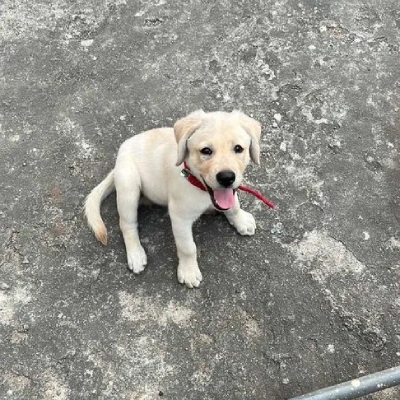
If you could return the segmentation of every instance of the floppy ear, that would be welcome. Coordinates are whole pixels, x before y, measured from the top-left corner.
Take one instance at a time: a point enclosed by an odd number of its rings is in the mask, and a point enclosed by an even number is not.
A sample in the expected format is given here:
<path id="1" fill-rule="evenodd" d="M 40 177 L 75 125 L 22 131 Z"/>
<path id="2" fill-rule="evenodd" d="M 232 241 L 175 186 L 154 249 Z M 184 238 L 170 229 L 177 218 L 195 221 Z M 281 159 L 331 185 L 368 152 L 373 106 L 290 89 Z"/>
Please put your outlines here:
<path id="1" fill-rule="evenodd" d="M 203 110 L 198 110 L 179 120 L 174 124 L 174 132 L 178 147 L 177 161 L 176 164 L 178 167 L 184 160 L 186 155 L 187 147 L 187 141 L 190 137 L 201 124 L 203 120 L 204 112 Z"/>
<path id="2" fill-rule="evenodd" d="M 250 156 L 253 162 L 258 165 L 260 164 L 260 147 L 259 142 L 260 144 L 261 130 L 261 124 L 257 121 L 250 117 L 239 111 L 235 110 L 236 111 L 231 112 L 236 115 L 238 119 L 239 123 L 246 131 L 250 135 L 251 139 L 250 150 Z"/>

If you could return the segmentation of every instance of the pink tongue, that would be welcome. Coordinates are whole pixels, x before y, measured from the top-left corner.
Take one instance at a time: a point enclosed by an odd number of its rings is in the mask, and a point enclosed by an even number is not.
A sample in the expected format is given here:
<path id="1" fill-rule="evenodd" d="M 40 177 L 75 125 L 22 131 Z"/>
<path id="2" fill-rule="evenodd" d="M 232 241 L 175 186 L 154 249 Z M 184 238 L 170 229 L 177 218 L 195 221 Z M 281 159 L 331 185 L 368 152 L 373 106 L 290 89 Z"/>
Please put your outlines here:
<path id="1" fill-rule="evenodd" d="M 223 189 L 219 190 L 214 190 L 213 193 L 214 195 L 214 199 L 219 207 L 223 209 L 228 209 L 232 207 L 233 207 L 235 201 L 233 189 Z"/>

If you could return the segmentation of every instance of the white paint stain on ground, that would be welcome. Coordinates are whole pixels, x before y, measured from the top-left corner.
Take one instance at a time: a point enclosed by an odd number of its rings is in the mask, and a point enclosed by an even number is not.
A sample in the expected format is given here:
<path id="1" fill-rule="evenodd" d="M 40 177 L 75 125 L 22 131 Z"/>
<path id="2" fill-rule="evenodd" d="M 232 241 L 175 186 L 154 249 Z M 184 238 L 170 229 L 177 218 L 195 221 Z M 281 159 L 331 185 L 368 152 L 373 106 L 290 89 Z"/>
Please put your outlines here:
<path id="1" fill-rule="evenodd" d="M 1 0 L 0 5 L 0 41 L 19 40 L 27 38 L 36 38 L 39 31 L 55 31 L 62 20 L 69 22 L 67 32 L 65 36 L 66 39 L 81 35 L 83 30 L 89 29 L 94 30 L 107 18 L 111 4 L 117 6 L 122 4 L 126 4 L 126 0 L 117 0 L 97 3 L 91 6 L 86 0 L 80 0 L 72 2 L 66 2 L 63 0 L 54 0 L 50 3 L 42 2 L 33 2 L 29 0 Z"/>
<path id="2" fill-rule="evenodd" d="M 72 143 L 76 146 L 77 152 L 77 158 L 82 159 L 90 159 L 95 155 L 94 146 L 85 138 L 85 134 L 82 127 L 77 123 L 66 116 L 62 116 L 60 120 L 56 124 L 55 129 L 59 134 L 63 135 L 68 139 L 72 138 L 74 142 Z"/>
<path id="3" fill-rule="evenodd" d="M 87 143 L 83 137 L 81 140 L 75 143 L 78 148 L 83 159 L 87 159 L 91 157 L 93 153 L 93 149 L 90 144 Z"/>
<path id="4" fill-rule="evenodd" d="M 12 372 L 7 372 L 2 376 L 4 385 L 7 389 L 7 392 L 10 398 L 22 398 L 20 396 L 21 392 L 25 392 L 29 391 L 29 386 L 34 385 L 40 388 L 43 400 L 65 400 L 69 399 L 70 391 L 62 378 L 53 370 L 48 369 L 41 373 L 35 375 L 35 379 L 33 379 L 28 376 L 22 375 Z"/>
<path id="5" fill-rule="evenodd" d="M 153 320 L 159 325 L 164 327 L 171 322 L 181 326 L 188 322 L 193 315 L 193 311 L 188 308 L 183 306 L 172 300 L 166 305 L 158 303 L 156 299 L 138 295 L 135 296 L 125 292 L 119 292 L 119 301 L 122 308 L 122 317 L 133 322 L 145 321 Z"/>
<path id="6" fill-rule="evenodd" d="M 390 287 L 381 285 L 377 287 L 375 277 L 357 257 L 342 242 L 337 240 L 324 231 L 313 230 L 312 232 L 306 233 L 301 241 L 286 246 L 295 257 L 294 265 L 312 277 L 320 286 L 322 291 L 331 304 L 332 308 L 346 314 L 354 315 L 356 319 L 363 318 L 370 322 L 370 328 L 379 331 L 382 310 L 387 308 L 387 299 L 394 297 Z"/>
<path id="7" fill-rule="evenodd" d="M 168 353 L 166 349 L 167 344 L 164 339 L 164 329 L 174 324 L 175 330 L 184 329 L 190 324 L 190 320 L 194 314 L 192 310 L 176 301 L 172 300 L 165 304 L 161 296 L 146 296 L 140 291 L 132 295 L 122 290 L 119 294 L 119 301 L 121 308 L 121 323 L 128 324 L 134 330 L 135 340 L 128 335 L 120 338 L 115 345 L 118 356 L 124 369 L 123 373 L 132 377 L 132 387 L 136 389 L 123 393 L 123 398 L 132 399 L 152 399 L 157 396 L 162 381 L 175 374 L 173 366 L 164 361 Z M 102 362 L 107 364 L 107 359 Z M 112 375 L 118 374 L 117 370 Z"/>
<path id="8" fill-rule="evenodd" d="M 56 0 L 49 4 L 34 2 L 27 0 L 21 0 L 17 2 L 13 0 L 5 0 L 0 3 L 0 36 L 4 41 L 14 39 L 21 39 L 27 37 L 34 37 L 37 31 L 46 29 L 54 29 L 59 19 L 64 18 L 66 10 L 61 9 L 62 2 Z"/>
<path id="9" fill-rule="evenodd" d="M 297 258 L 296 262 L 302 269 L 310 269 L 313 276 L 318 282 L 323 283 L 332 275 L 343 274 L 352 274 L 358 276 L 362 273 L 365 267 L 344 245 L 324 232 L 317 231 L 313 231 L 305 234 L 302 240 L 297 245 L 291 245 L 291 249 Z"/>
<path id="10" fill-rule="evenodd" d="M 0 291 L 0 324 L 7 325 L 12 324 L 14 320 L 14 316 L 17 309 L 25 305 L 31 301 L 31 296 L 30 292 L 27 287 L 16 287 L 11 290 L 5 291 Z"/>
<path id="11" fill-rule="evenodd" d="M 287 185 L 294 186 L 295 190 L 300 191 L 305 190 L 307 194 L 307 198 L 310 199 L 318 200 L 320 205 L 324 205 L 326 200 L 323 191 L 324 181 L 319 179 L 316 172 L 315 168 L 311 167 L 299 166 L 296 163 L 296 154 L 289 152 L 293 160 L 285 166 L 285 177 L 287 181 Z M 290 199 L 292 204 L 294 202 Z"/>
<path id="12" fill-rule="evenodd" d="M 174 368 L 164 360 L 168 353 L 166 349 L 167 343 L 165 342 L 164 329 L 150 327 L 148 321 L 142 321 L 140 322 L 136 321 L 126 330 L 126 334 L 113 337 L 113 354 L 116 355 L 115 362 L 110 362 L 110 354 L 106 351 L 99 350 L 99 344 L 95 341 L 88 341 L 84 354 L 85 358 L 92 362 L 96 368 L 101 369 L 104 382 L 108 382 L 104 395 L 111 394 L 113 391 L 114 382 L 118 381 L 121 376 L 129 376 L 129 390 L 120 394 L 119 398 L 128 399 L 153 399 L 157 396 L 163 381 L 174 374 Z M 124 316 L 123 318 L 124 323 L 126 323 Z"/>
<path id="13" fill-rule="evenodd" d="M 146 5 L 139 11 L 134 15 L 137 17 L 141 17 L 145 15 L 152 7 L 158 7 L 163 5 L 166 4 L 166 0 L 155 0 L 144 2 L 142 4 Z"/>
<path id="14" fill-rule="evenodd" d="M 11 373 L 5 373 L 2 377 L 3 382 L 4 386 L 5 387 L 9 388 L 8 391 L 9 396 L 10 394 L 10 399 L 14 398 L 18 398 L 17 397 L 19 393 L 24 391 L 31 384 L 31 380 L 28 378 L 24 376 L 18 375 Z"/>
<path id="15" fill-rule="evenodd" d="M 244 331 L 245 335 L 249 341 L 250 340 L 259 337 L 261 334 L 261 329 L 256 319 L 255 319 L 243 309 L 239 307 L 238 309 L 238 313 L 240 316 L 240 320 L 243 321 L 244 325 Z"/>
<path id="16" fill-rule="evenodd" d="M 57 376 L 54 372 L 50 371 L 46 371 L 46 372 L 42 378 L 44 381 L 44 400 L 65 400 L 69 399 L 69 393 L 70 391 L 68 387 L 59 376 Z"/>

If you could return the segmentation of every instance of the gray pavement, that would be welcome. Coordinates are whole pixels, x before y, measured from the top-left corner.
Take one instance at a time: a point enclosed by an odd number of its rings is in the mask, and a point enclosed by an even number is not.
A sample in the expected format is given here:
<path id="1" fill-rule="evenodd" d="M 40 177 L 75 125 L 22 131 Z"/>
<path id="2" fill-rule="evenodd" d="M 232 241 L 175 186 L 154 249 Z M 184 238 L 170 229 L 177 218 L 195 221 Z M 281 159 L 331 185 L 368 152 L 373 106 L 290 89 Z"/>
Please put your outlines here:
<path id="1" fill-rule="evenodd" d="M 283 399 L 400 364 L 400 148 L 399 137 L 400 115 L 400 6 L 397 0 L 199 1 L 57 0 L 53 1 L 3 0 L 0 4 L 0 153 L 1 178 L 0 227 L 0 399 Z M 255 215 L 258 225 L 255 237 L 240 238 L 221 216 L 203 216 L 194 228 L 204 280 L 198 291 L 178 285 L 175 271 L 177 260 L 167 211 L 156 207 L 141 210 L 141 235 L 150 260 L 146 272 L 136 277 L 127 270 L 113 194 L 104 204 L 103 216 L 109 231 L 109 246 L 102 247 L 87 228 L 80 212 L 84 198 L 112 167 L 118 147 L 124 139 L 154 126 L 171 126 L 176 119 L 200 107 L 208 111 L 240 109 L 258 119 L 263 125 L 261 168 L 250 167 L 245 180 L 277 202 L 278 210 L 270 211 L 250 195 L 242 195 L 243 207 Z M 400 391 L 395 388 L 366 397 L 375 400 L 399 400 Z"/>

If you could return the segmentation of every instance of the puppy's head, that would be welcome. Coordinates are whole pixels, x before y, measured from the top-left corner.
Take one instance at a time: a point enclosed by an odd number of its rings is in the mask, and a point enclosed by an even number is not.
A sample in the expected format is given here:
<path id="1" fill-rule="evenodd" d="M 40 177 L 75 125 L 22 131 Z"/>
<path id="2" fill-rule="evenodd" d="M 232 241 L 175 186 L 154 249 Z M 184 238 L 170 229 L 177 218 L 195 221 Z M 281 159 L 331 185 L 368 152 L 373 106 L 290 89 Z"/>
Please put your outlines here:
<path id="1" fill-rule="evenodd" d="M 238 111 L 230 113 L 221 112 L 205 113 L 199 110 L 176 122 L 174 126 L 175 135 L 178 145 L 178 151 L 177 166 L 186 160 L 193 174 L 206 186 L 215 207 L 220 210 L 226 210 L 234 206 L 234 195 L 243 178 L 244 171 L 250 159 L 259 164 L 260 149 L 259 144 L 261 132 L 261 125 L 253 119 Z"/>

